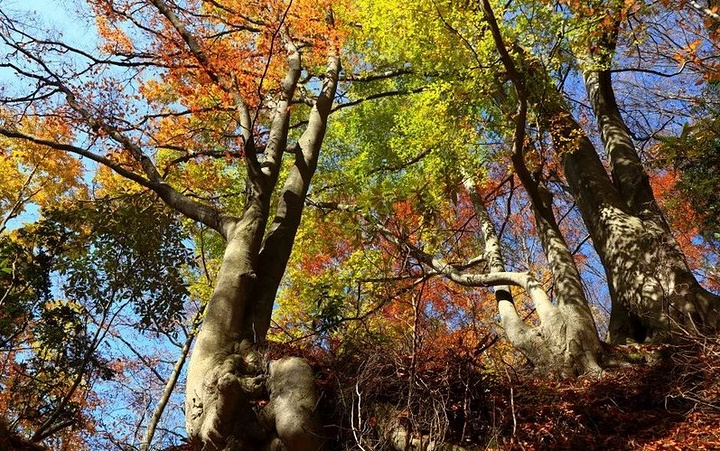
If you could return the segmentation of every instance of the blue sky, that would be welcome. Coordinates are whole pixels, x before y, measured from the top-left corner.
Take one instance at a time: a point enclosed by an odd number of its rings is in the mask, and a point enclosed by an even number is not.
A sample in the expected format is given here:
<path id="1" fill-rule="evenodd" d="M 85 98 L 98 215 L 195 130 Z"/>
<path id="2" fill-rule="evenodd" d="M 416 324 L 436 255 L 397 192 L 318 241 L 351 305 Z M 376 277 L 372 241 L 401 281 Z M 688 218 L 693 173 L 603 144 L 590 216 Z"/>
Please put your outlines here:
<path id="1" fill-rule="evenodd" d="M 25 31 L 32 35 L 42 36 L 48 32 L 52 35 L 59 33 L 64 41 L 76 46 L 84 48 L 93 48 L 96 44 L 98 39 L 88 12 L 82 13 L 81 8 L 88 6 L 73 0 L 0 0 L 0 9 L 27 27 Z M 25 212 L 8 223 L 8 230 L 20 227 L 24 224 L 35 220 L 38 216 L 38 208 L 30 202 L 26 207 Z M 12 69 L 6 68 L 0 68 L 0 85 L 11 86 L 18 81 L 16 75 Z"/>
<path id="2" fill-rule="evenodd" d="M 31 13 L 35 18 L 31 24 L 41 29 L 54 29 L 62 32 L 67 39 L 74 42 L 87 41 L 89 37 L 92 43 L 95 39 L 93 35 L 87 33 L 92 31 L 88 25 L 88 20 L 79 20 L 76 11 L 79 11 L 82 5 L 78 2 L 70 0 L 0 0 L 0 6 L 3 10 L 7 10 L 13 12 L 24 12 Z"/>

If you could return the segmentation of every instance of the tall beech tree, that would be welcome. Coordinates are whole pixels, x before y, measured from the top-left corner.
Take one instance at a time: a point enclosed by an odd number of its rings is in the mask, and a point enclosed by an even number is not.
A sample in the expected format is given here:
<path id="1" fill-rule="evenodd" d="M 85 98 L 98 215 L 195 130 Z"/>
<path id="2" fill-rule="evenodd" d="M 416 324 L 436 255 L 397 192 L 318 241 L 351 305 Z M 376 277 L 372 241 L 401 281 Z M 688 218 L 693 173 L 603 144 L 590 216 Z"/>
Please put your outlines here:
<path id="1" fill-rule="evenodd" d="M 297 450 L 317 450 L 324 439 L 316 417 L 314 379 L 309 367 L 301 359 L 284 359 L 270 363 L 268 378 L 257 347 L 265 341 L 274 301 L 293 244 L 338 85 L 342 34 L 332 12 L 339 4 L 294 1 L 257 3 L 208 1 L 183 3 L 154 0 L 145 2 L 91 1 L 89 5 L 96 16 L 99 49 L 88 48 L 43 34 L 4 13 L 2 39 L 6 54 L 2 65 L 17 77 L 13 89 L 4 92 L 1 134 L 12 140 L 12 146 L 36 145 L 59 150 L 113 171 L 104 175 L 107 185 L 117 175 L 153 192 L 171 208 L 219 233 L 226 242 L 223 260 L 189 366 L 186 391 L 187 430 L 191 440 L 209 449 L 258 449 L 268 446 Z M 30 120 L 64 125 L 60 133 L 29 127 Z M 269 390 L 270 403 L 256 411 L 251 402 Z"/>
<path id="2" fill-rule="evenodd" d="M 538 107 L 538 115 L 547 125 L 557 152 L 561 155 L 564 173 L 607 274 L 612 301 L 609 335 L 610 342 L 625 343 L 628 339 L 637 342 L 669 340 L 672 332 L 715 333 L 718 327 L 719 297 L 700 286 L 688 265 L 656 200 L 646 171 L 634 145 L 633 138 L 617 103 L 612 82 L 612 63 L 620 30 L 631 11 L 625 3 L 608 1 L 584 6 L 574 5 L 570 8 L 579 24 L 596 24 L 587 35 L 579 38 L 572 47 L 587 93 L 610 169 L 608 174 L 591 142 L 559 98 L 537 97 L 533 101 Z M 529 61 L 526 78 L 548 77 Z M 527 52 L 519 51 L 518 55 L 526 57 Z"/>
<path id="3" fill-rule="evenodd" d="M 334 188 L 336 182 L 349 187 L 348 168 L 369 163 L 372 168 L 358 178 L 381 189 L 393 176 L 401 181 L 391 200 L 405 197 L 424 219 L 412 229 L 378 227 L 385 237 L 430 270 L 464 286 L 496 286 L 499 314 L 508 337 L 531 361 L 569 373 L 597 372 L 602 360 L 596 330 L 579 272 L 555 214 L 560 209 L 579 212 L 604 269 L 612 302 L 609 335 L 610 342 L 666 342 L 676 333 L 716 333 L 718 297 L 699 284 L 653 194 L 649 176 L 613 92 L 612 73 L 635 72 L 653 77 L 678 77 L 651 67 L 613 69 L 614 60 L 628 65 L 637 61 L 623 54 L 614 59 L 618 44 L 633 39 L 640 52 L 651 52 L 641 41 L 656 42 L 669 30 L 652 25 L 640 32 L 630 28 L 632 21 L 653 23 L 656 17 L 681 18 L 696 12 L 681 5 L 647 7 L 633 2 L 518 2 L 502 5 L 491 2 L 452 2 L 439 4 L 360 1 L 367 48 L 365 63 L 396 75 L 396 86 L 414 94 L 404 102 L 347 112 L 347 124 L 334 146 L 347 151 L 344 166 L 333 160 L 328 167 L 342 167 L 344 180 L 328 179 L 327 200 L 333 195 L 371 211 L 372 221 L 382 222 L 398 212 L 370 193 Z M 552 297 L 524 271 L 510 269 L 496 252 L 492 233 L 500 220 L 496 216 L 489 223 L 479 207 L 480 257 L 470 259 L 443 243 L 452 237 L 441 237 L 446 221 L 441 204 L 462 195 L 472 196 L 485 175 L 497 162 L 511 167 L 528 195 L 536 232 L 553 278 Z M 505 284 L 522 287 L 537 306 L 540 328 L 525 325 L 518 316 Z M 565 97 L 582 100 L 582 91 L 566 89 L 573 75 L 583 80 L 597 127 L 595 131 Z M 691 53 L 679 63 L 697 62 L 695 80 L 713 76 L 701 66 L 703 59 L 693 53 L 702 45 L 688 37 L 686 46 L 675 43 L 675 55 Z M 362 129 L 363 115 L 379 117 L 388 125 L 384 133 Z M 501 137 L 503 150 L 491 150 L 480 142 Z M 574 206 L 558 204 L 557 199 L 570 192 Z M 639 64 L 662 56 L 640 53 Z M 595 136 L 604 145 L 604 156 L 595 146 Z M 401 175 L 376 176 L 391 168 Z M 471 268 L 479 262 L 486 264 L 484 273 Z M 404 33 L 394 33 L 396 23 L 404 23 Z M 372 88 L 366 88 L 357 95 L 374 96 Z M 369 151 L 363 141 L 378 142 Z M 471 155 L 486 160 L 478 165 Z"/>
<path id="4" fill-rule="evenodd" d="M 499 54 L 518 103 L 513 115 L 514 127 L 510 141 L 511 150 L 510 155 L 511 165 L 528 196 L 538 237 L 554 281 L 555 305 L 548 293 L 534 275 L 523 272 L 506 271 L 496 231 L 483 199 L 477 193 L 474 175 L 464 175 L 463 186 L 471 198 L 484 244 L 484 248 L 479 259 L 485 262 L 487 272 L 481 274 L 461 271 L 409 242 L 402 242 L 387 229 L 383 230 L 387 237 L 399 245 L 410 246 L 412 254 L 420 261 L 452 281 L 465 286 L 494 286 L 501 321 L 510 342 L 537 366 L 546 369 L 552 368 L 566 375 L 600 373 L 600 344 L 591 311 L 582 286 L 580 275 L 571 252 L 561 232 L 553 210 L 552 197 L 542 173 L 528 169 L 525 129 L 527 125 L 528 105 L 530 94 L 524 77 L 518 70 L 504 42 L 491 2 L 483 1 L 480 6 L 483 21 L 488 24 L 492 46 Z M 534 328 L 525 323 L 519 315 L 513 301 L 513 297 L 506 285 L 521 287 L 531 299 L 537 312 L 540 324 Z M 509 101 L 503 93 L 503 102 Z"/>

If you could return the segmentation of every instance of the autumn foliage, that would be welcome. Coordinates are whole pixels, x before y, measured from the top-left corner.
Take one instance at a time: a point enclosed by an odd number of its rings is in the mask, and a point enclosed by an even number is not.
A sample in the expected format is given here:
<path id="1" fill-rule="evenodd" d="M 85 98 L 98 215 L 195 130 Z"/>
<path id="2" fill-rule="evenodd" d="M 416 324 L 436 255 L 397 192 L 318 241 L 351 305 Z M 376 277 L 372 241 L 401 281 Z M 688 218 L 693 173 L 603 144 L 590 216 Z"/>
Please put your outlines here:
<path id="1" fill-rule="evenodd" d="M 275 421 L 273 391 L 267 387 L 270 363 L 287 356 L 302 356 L 314 370 L 325 439 L 336 449 L 399 449 L 434 445 L 472 449 L 720 449 L 720 349 L 712 323 L 718 315 L 672 296 L 696 287 L 714 302 L 720 285 L 719 127 L 720 19 L 715 2 L 566 1 L 278 0 L 89 0 L 77 6 L 89 29 L 84 44 L 25 23 L 23 14 L 2 10 L 0 68 L 10 81 L 0 91 L 0 449 L 183 449 L 232 442 L 235 430 L 212 417 L 187 437 L 181 391 L 190 384 L 213 395 L 222 392 L 201 377 L 228 366 L 226 381 L 259 384 L 233 391 L 212 406 L 222 413 L 226 399 L 240 399 L 248 416 Z M 651 200 L 637 208 L 621 196 L 622 168 L 603 122 L 586 81 L 601 71 L 607 78 L 601 90 L 619 111 L 614 117 L 642 174 L 636 192 L 647 184 Z M 650 313 L 659 312 L 662 333 L 641 334 L 618 345 L 600 344 L 619 310 L 620 274 L 643 282 L 624 290 Z M 593 340 L 587 348 L 598 371 L 589 378 L 573 353 L 572 316 L 552 333 L 543 328 L 543 307 L 530 290 L 543 293 L 555 321 L 570 307 L 583 307 Z M 567 345 L 545 362 L 508 340 L 507 309 L 513 309 L 524 336 Z M 194 339 L 213 320 L 204 342 L 226 346 L 203 357 L 199 379 L 190 382 L 185 367 Z M 667 297 L 642 296 L 661 285 L 661 264 L 673 258 L 685 279 L 671 277 Z M 553 259 L 560 247 L 566 257 L 561 263 L 579 274 L 574 299 L 562 299 L 570 284 Z M 572 160 L 585 145 L 605 185 L 587 175 L 588 160 Z M 510 286 L 481 277 L 501 273 L 531 281 Z M 277 444 L 278 430 L 259 428 L 258 444 Z M 257 331 L 255 314 L 265 308 L 270 331 Z M 588 218 L 586 198 L 598 199 L 597 215 Z M 486 247 L 493 235 L 497 240 L 497 259 Z M 607 258 L 606 250 L 623 244 L 626 250 Z M 482 281 L 460 284 L 458 274 Z"/>

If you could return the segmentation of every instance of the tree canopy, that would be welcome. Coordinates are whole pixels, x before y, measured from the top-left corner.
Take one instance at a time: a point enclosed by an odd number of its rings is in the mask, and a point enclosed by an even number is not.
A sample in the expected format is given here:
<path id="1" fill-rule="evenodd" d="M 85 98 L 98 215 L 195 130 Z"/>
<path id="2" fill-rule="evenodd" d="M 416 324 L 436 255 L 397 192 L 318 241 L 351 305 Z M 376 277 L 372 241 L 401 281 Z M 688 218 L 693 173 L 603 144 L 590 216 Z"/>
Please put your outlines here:
<path id="1" fill-rule="evenodd" d="M 77 23 L 43 26 L 44 8 L 31 12 L 12 2 L 0 4 L 0 395 L 0 449 L 32 445 L 57 449 L 475 449 L 581 445 L 590 423 L 613 427 L 603 410 L 619 408 L 595 397 L 609 383 L 629 410 L 676 396 L 679 411 L 693 403 L 717 410 L 717 335 L 720 329 L 718 188 L 720 178 L 719 75 L 720 15 L 714 1 L 382 0 L 76 0 L 65 5 Z M 571 400 L 551 392 L 558 377 L 593 405 L 584 418 L 571 420 Z M 550 406 L 546 418 L 557 426 L 530 422 L 522 406 Z M 667 427 L 637 446 L 675 440 L 685 432 Z M 686 427 L 712 435 L 705 411 Z M 635 399 L 621 389 L 647 391 L 646 398 Z"/>

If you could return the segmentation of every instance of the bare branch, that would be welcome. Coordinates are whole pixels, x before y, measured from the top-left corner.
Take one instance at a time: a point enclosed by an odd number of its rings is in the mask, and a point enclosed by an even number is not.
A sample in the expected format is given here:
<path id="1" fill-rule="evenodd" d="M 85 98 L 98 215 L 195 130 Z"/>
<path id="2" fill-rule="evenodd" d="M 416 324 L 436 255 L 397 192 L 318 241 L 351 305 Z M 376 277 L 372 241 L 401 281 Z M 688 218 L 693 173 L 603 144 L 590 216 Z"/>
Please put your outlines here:
<path id="1" fill-rule="evenodd" d="M 708 8 L 703 6 L 694 0 L 689 0 L 688 3 L 699 12 L 711 18 L 716 21 L 720 22 L 720 15 L 716 12 Z"/>
<path id="2" fill-rule="evenodd" d="M 331 113 L 339 110 L 359 104 L 366 101 L 378 99 L 388 97 L 399 96 L 418 93 L 423 91 L 426 87 L 421 87 L 410 90 L 402 90 L 388 91 L 374 94 L 345 103 L 339 104 L 332 108 Z"/>
<path id="3" fill-rule="evenodd" d="M 179 356 L 167 381 L 162 395 L 157 405 L 154 410 L 146 431 L 140 446 L 140 451 L 148 451 L 152 442 L 153 437 L 158 424 L 174 390 L 190 350 L 192 343 L 196 336 L 204 314 L 204 308 L 198 311 L 193 319 L 192 328 L 182 348 Z"/>
<path id="4" fill-rule="evenodd" d="M 357 74 L 355 73 L 345 74 L 339 78 L 339 81 L 358 82 L 368 82 L 387 79 L 402 75 L 409 75 L 414 73 L 409 67 L 407 68 L 393 69 L 378 73 L 369 73 Z"/>
<path id="5" fill-rule="evenodd" d="M 636 72 L 645 73 L 662 77 L 669 78 L 674 77 L 681 74 L 684 70 L 687 65 L 687 61 L 683 61 L 679 69 L 675 72 L 670 74 L 650 69 L 642 68 L 622 68 L 612 69 L 608 71 L 611 73 L 632 72 Z"/>

